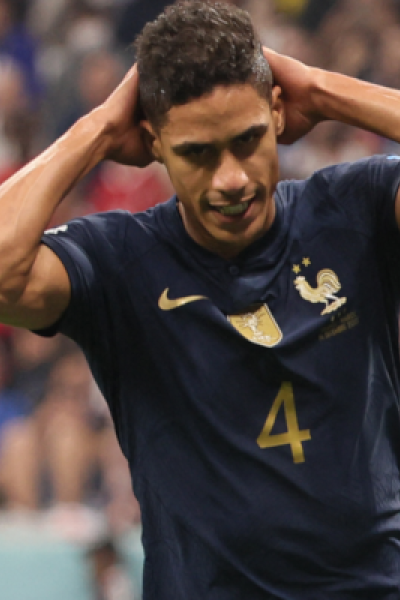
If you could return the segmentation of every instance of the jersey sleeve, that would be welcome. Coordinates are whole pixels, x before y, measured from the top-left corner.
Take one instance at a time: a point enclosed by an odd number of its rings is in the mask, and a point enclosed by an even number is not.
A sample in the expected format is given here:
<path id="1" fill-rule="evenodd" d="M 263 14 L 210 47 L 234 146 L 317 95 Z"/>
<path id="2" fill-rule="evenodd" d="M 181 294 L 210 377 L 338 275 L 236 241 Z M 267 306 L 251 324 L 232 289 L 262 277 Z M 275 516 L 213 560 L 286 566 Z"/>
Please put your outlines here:
<path id="1" fill-rule="evenodd" d="M 107 308 L 113 301 L 113 295 L 118 295 L 118 275 L 123 262 L 127 214 L 123 210 L 94 215 L 74 220 L 62 226 L 47 230 L 42 237 L 42 243 L 46 245 L 59 257 L 66 269 L 71 283 L 71 300 L 65 313 L 54 326 L 36 333 L 48 336 L 60 332 L 70 337 L 85 349 L 95 342 L 92 331 L 100 327 L 104 330 L 107 325 Z"/>
<path id="2" fill-rule="evenodd" d="M 376 223 L 379 230 L 383 232 L 388 231 L 398 231 L 395 215 L 395 206 L 396 198 L 400 182 L 400 156 L 380 156 L 372 157 L 368 162 L 368 184 L 371 201 L 375 214 Z"/>
<path id="3" fill-rule="evenodd" d="M 400 156 L 378 155 L 350 163 L 338 165 L 333 169 L 332 186 L 332 195 L 342 203 L 353 223 L 368 234 L 378 235 L 392 232 L 398 230 L 395 217 L 395 201 L 400 182 Z"/>
<path id="4" fill-rule="evenodd" d="M 354 162 L 335 166 L 327 171 L 329 182 L 329 198 L 333 198 L 339 212 L 346 214 L 349 230 L 354 230 L 372 239 L 378 259 L 380 263 L 382 276 L 386 282 L 386 287 L 391 290 L 391 295 L 400 303 L 400 234 L 396 219 L 395 211 L 396 199 L 400 183 L 400 156 L 377 155 Z"/>
<path id="5" fill-rule="evenodd" d="M 132 215 L 122 210 L 94 215 L 74 220 L 60 227 L 48 230 L 43 234 L 42 243 L 48 246 L 60 259 L 66 268 L 71 284 L 71 300 L 65 312 L 57 323 L 49 329 L 35 332 L 41 335 L 49 336 L 59 332 L 64 334 L 76 342 L 84 352 L 96 381 L 111 409 L 116 425 L 120 422 L 118 404 L 119 367 L 116 350 L 119 332 L 118 321 L 120 303 L 125 294 L 122 288 L 124 279 L 121 275 L 126 258 L 125 243 L 127 224 Z"/>

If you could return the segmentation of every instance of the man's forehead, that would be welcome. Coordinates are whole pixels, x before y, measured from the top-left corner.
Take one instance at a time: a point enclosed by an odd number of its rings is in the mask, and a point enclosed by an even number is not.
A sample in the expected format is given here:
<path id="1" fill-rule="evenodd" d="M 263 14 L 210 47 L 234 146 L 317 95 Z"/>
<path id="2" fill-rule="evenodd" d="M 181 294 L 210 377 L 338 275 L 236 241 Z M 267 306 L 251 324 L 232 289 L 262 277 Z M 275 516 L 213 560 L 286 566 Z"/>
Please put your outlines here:
<path id="1" fill-rule="evenodd" d="M 169 110 L 165 124 L 161 129 L 161 134 L 178 142 L 177 138 L 183 138 L 188 141 L 192 140 L 208 142 L 210 137 L 224 135 L 235 136 L 255 125 L 268 124 L 270 116 L 270 107 L 267 99 L 262 98 L 251 84 L 239 84 L 241 85 L 222 86 L 216 87 L 211 93 L 182 105 L 175 105 Z"/>

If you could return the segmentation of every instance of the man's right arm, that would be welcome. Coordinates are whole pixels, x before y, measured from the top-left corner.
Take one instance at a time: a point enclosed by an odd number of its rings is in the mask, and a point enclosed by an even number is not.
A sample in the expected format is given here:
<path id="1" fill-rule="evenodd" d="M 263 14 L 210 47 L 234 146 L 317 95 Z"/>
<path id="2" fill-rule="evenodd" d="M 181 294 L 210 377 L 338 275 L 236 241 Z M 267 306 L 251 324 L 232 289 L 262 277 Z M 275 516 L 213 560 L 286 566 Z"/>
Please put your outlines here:
<path id="1" fill-rule="evenodd" d="M 41 237 L 59 203 L 73 186 L 87 173 L 102 160 L 107 158 L 138 166 L 144 166 L 150 162 L 151 158 L 142 142 L 142 129 L 134 117 L 138 107 L 138 78 L 134 66 L 120 85 L 102 105 L 81 119 L 63 136 L 45 151 L 3 184 L 0 188 L 0 322 L 32 329 L 48 327 L 58 320 L 68 305 L 70 294 L 70 282 L 64 266 L 54 253 L 41 243 Z"/>

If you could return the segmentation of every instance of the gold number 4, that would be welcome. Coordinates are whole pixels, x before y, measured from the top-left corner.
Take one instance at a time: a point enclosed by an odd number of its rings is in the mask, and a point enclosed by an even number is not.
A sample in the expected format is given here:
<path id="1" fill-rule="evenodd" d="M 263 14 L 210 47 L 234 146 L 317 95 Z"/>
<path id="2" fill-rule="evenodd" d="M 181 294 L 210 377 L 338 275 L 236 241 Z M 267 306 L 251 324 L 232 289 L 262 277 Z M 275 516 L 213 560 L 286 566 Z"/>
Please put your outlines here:
<path id="1" fill-rule="evenodd" d="M 293 457 L 294 463 L 300 463 L 305 461 L 302 443 L 311 439 L 310 430 L 300 430 L 298 423 L 294 399 L 293 388 L 291 382 L 283 382 L 276 398 L 275 399 L 263 428 L 257 440 L 259 447 L 263 449 L 286 445 L 290 445 Z M 280 434 L 272 434 L 271 432 L 276 420 L 278 412 L 283 404 L 287 426 L 287 432 Z"/>

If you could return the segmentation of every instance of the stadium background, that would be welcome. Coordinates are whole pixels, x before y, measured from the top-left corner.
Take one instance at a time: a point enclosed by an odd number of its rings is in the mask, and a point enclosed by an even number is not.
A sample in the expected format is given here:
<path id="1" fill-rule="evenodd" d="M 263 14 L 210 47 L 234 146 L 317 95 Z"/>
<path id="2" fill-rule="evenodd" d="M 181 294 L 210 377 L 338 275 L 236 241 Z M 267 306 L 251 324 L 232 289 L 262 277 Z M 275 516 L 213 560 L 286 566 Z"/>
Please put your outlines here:
<path id="1" fill-rule="evenodd" d="M 0 574 L 1 598 L 12 600 L 139 600 L 143 556 L 140 543 L 140 511 L 131 491 L 126 462 L 118 449 L 106 406 L 91 377 L 80 351 L 61 335 L 48 341 L 25 331 L 0 326 Z M 145 22 L 155 17 L 167 3 L 161 0 L 0 0 L 0 178 L 1 182 L 64 132 L 77 118 L 101 102 L 115 86 L 134 59 L 130 44 Z M 235 4 L 248 8 L 265 45 L 314 65 L 393 87 L 400 88 L 400 0 L 236 0 Z M 49 227 L 57 226 L 74 216 L 120 207 L 136 212 L 169 197 L 173 191 L 162 167 L 153 165 L 141 170 L 104 162 L 64 200 Z M 400 153 L 397 145 L 372 134 L 336 123 L 324 123 L 295 145 L 280 148 L 282 178 L 302 178 L 327 164 L 355 159 L 375 153 Z"/>

